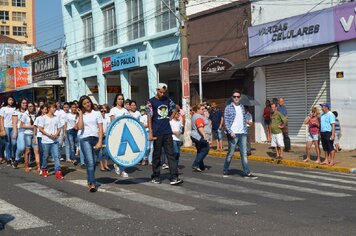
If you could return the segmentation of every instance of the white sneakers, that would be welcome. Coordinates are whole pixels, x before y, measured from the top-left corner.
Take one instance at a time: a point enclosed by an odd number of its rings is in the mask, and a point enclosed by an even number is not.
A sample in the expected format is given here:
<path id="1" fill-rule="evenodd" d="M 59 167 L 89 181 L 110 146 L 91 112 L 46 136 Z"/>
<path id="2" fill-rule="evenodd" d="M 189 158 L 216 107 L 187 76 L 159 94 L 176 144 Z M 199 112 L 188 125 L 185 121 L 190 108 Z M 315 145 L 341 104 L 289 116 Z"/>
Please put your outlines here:
<path id="1" fill-rule="evenodd" d="M 122 177 L 127 178 L 129 177 L 127 173 L 125 171 L 121 171 L 118 165 L 116 164 L 114 164 L 114 169 L 116 174 Z"/>

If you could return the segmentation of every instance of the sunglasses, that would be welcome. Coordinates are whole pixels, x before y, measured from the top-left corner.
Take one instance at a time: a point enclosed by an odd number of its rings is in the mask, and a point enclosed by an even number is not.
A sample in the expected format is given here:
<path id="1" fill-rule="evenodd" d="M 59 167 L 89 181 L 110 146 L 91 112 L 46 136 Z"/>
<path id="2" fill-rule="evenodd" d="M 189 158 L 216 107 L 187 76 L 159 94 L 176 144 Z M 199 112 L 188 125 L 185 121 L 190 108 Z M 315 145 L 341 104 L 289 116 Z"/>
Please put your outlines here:
<path id="1" fill-rule="evenodd" d="M 101 110 L 101 113 L 105 113 L 105 110 Z"/>
<path id="2" fill-rule="evenodd" d="M 240 98 L 242 96 L 233 96 L 233 98 Z"/>

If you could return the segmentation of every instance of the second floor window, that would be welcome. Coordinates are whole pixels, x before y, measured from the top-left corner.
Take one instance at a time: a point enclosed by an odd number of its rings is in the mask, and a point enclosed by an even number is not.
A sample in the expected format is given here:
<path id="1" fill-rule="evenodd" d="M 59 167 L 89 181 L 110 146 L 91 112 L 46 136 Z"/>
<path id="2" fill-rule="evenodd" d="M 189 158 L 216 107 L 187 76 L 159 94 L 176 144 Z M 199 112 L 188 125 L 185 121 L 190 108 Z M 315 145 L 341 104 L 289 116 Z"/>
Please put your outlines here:
<path id="1" fill-rule="evenodd" d="M 0 35 L 10 35 L 10 27 L 8 26 L 0 26 Z"/>
<path id="2" fill-rule="evenodd" d="M 16 36 L 27 36 L 26 29 L 26 27 L 20 27 L 14 26 L 13 29 L 13 35 Z"/>
<path id="3" fill-rule="evenodd" d="M 166 30 L 176 27 L 176 18 L 174 14 L 173 13 L 175 10 L 175 0 L 163 0 L 166 4 L 163 3 L 162 0 L 156 0 L 157 15 L 156 16 L 156 28 L 157 32 L 165 31 Z"/>
<path id="4" fill-rule="evenodd" d="M 26 7 L 26 0 L 12 0 L 12 6 L 19 7 Z"/>
<path id="5" fill-rule="evenodd" d="M 115 10 L 114 6 L 112 6 L 103 10 L 104 20 L 104 43 L 105 47 L 109 47 L 114 45 L 117 44 L 117 28 L 116 21 Z"/>
<path id="6" fill-rule="evenodd" d="M 12 19 L 13 21 L 17 21 L 26 22 L 26 13 L 24 12 L 12 12 Z"/>
<path id="7" fill-rule="evenodd" d="M 5 20 L 5 21 L 9 20 L 9 11 L 0 11 L 0 20 Z"/>
<path id="8" fill-rule="evenodd" d="M 127 29 L 128 35 L 128 39 L 131 40 L 139 38 L 145 36 L 145 27 L 144 22 L 143 5 L 142 0 L 126 0 L 128 13 L 128 25 Z"/>
<path id="9" fill-rule="evenodd" d="M 90 15 L 83 18 L 84 32 L 84 52 L 88 53 L 94 51 L 95 49 L 95 43 L 93 27 L 93 20 L 92 15 Z"/>
<path id="10" fill-rule="evenodd" d="M 0 0 L 0 6 L 8 6 L 9 4 L 9 0 Z"/>

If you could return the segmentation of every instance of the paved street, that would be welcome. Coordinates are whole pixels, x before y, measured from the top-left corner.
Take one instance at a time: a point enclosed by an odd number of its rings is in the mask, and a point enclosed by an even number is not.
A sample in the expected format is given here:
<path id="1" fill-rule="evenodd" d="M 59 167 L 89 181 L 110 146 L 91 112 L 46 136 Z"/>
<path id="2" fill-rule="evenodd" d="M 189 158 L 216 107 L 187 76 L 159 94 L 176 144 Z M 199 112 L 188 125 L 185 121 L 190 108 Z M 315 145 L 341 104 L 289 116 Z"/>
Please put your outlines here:
<path id="1" fill-rule="evenodd" d="M 97 179 L 102 184 L 97 193 L 89 193 L 86 185 L 85 171 L 81 169 L 69 168 L 63 181 L 56 180 L 53 175 L 45 179 L 33 172 L 26 174 L 23 169 L 15 170 L 5 165 L 0 165 L 0 229 L 0 235 L 353 235 L 356 229 L 356 196 L 356 175 L 328 172 L 312 169 L 295 168 L 255 162 L 250 162 L 251 168 L 259 178 L 255 180 L 244 179 L 239 175 L 241 167 L 240 160 L 232 160 L 232 176 L 222 177 L 223 159 L 208 157 L 206 164 L 212 168 L 203 173 L 193 172 L 190 167 L 193 155 L 183 154 L 180 164 L 185 182 L 182 186 L 170 186 L 166 170 L 162 171 L 163 182 L 160 186 L 149 182 L 150 167 L 129 168 L 130 179 L 126 179 L 116 176 L 114 172 L 101 172 L 97 170 Z"/>

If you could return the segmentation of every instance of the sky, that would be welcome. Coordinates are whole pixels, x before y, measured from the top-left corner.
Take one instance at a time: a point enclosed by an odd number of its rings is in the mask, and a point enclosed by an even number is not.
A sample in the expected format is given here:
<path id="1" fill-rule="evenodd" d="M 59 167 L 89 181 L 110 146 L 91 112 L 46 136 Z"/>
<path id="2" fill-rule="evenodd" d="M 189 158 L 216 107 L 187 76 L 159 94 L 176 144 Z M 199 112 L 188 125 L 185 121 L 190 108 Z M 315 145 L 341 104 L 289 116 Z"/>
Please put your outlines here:
<path id="1" fill-rule="evenodd" d="M 54 50 L 57 50 L 62 47 L 65 41 L 63 25 L 62 13 L 61 6 L 61 0 L 35 0 L 35 11 L 36 33 L 36 47 L 41 50 L 46 52 L 50 52 Z"/>

